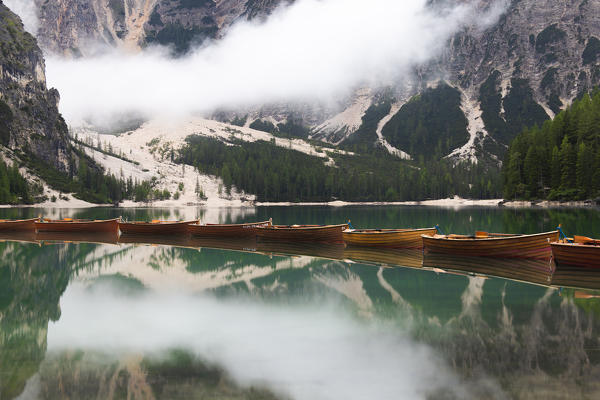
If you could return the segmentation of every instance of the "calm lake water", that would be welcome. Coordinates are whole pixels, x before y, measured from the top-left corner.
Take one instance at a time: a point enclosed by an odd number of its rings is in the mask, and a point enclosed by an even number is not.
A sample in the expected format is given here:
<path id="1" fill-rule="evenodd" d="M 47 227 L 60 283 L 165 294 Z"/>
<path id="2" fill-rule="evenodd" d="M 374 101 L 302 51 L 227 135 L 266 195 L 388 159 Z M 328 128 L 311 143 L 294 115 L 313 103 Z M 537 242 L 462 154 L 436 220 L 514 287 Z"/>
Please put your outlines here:
<path id="1" fill-rule="evenodd" d="M 190 241 L 174 237 L 153 243 L 118 243 L 112 238 L 44 238 L 23 235 L 0 243 L 0 399 L 124 398 L 139 399 L 413 399 L 600 398 L 600 280 L 595 273 L 554 269 L 548 261 L 453 259 L 413 251 L 376 251 L 330 246 L 272 245 L 233 241 Z M 472 234 L 475 230 L 530 233 L 553 230 L 560 222 L 566 233 L 600 237 L 600 211 L 596 209 L 539 209 L 387 207 L 262 207 L 242 209 L 134 209 L 100 208 L 81 210 L 3 209 L 0 216 L 12 218 L 32 216 L 94 218 L 122 217 L 133 220 L 200 218 L 204 222 L 239 223 L 273 218 L 274 223 L 342 223 L 351 218 L 354 227 L 425 227 L 439 224 L 445 232 Z"/>

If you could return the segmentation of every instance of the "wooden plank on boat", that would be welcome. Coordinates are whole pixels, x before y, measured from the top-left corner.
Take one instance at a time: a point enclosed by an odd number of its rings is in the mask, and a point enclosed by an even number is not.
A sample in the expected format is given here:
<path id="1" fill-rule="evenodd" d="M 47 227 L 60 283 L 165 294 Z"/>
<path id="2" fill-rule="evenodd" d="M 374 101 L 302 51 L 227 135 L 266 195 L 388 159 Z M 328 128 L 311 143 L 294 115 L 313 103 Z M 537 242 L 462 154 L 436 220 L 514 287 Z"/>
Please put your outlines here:
<path id="1" fill-rule="evenodd" d="M 347 245 L 376 247 L 419 248 L 423 247 L 421 235 L 433 235 L 437 232 L 436 228 L 424 228 L 422 229 L 348 229 L 343 232 L 343 238 Z"/>
<path id="2" fill-rule="evenodd" d="M 550 243 L 558 241 L 559 231 L 552 231 L 543 233 L 526 235 L 521 235 L 491 234 L 487 237 L 472 237 L 460 235 L 423 235 L 422 237 L 425 250 L 429 252 L 451 254 L 467 256 L 498 257 L 535 258 L 547 258 L 551 256 Z"/>
<path id="3" fill-rule="evenodd" d="M 71 219 L 55 220 L 51 220 L 35 221 L 35 228 L 37 232 L 116 232 L 118 229 L 118 224 L 121 218 L 114 218 L 116 219 L 102 220 L 75 220 Z"/>
<path id="4" fill-rule="evenodd" d="M 272 226 L 270 219 L 269 221 L 255 222 L 251 223 L 235 224 L 191 224 L 187 227 L 189 233 L 195 236 L 210 237 L 251 237 L 256 235 L 257 228 L 262 227 L 267 227 Z"/>
<path id="5" fill-rule="evenodd" d="M 347 223 L 337 225 L 298 225 L 286 226 L 278 225 L 261 227 L 257 227 L 256 234 L 258 240 L 297 242 L 315 242 L 338 243 L 343 243 L 342 231 L 348 227 Z"/>

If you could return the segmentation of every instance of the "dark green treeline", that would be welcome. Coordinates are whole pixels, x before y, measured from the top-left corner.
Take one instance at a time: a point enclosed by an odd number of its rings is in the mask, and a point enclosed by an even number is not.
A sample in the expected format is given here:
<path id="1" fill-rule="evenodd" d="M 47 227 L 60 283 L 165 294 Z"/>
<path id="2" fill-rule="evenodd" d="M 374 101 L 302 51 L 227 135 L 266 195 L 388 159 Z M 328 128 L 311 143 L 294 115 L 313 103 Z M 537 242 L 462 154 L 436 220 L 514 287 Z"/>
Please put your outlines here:
<path id="1" fill-rule="evenodd" d="M 34 197 L 34 193 L 41 191 L 41 188 L 33 185 L 29 185 L 24 177 L 20 174 L 18 166 L 14 165 L 9 167 L 6 163 L 0 160 L 0 204 L 29 204 L 33 203 Z"/>
<path id="2" fill-rule="evenodd" d="M 600 197 L 600 90 L 595 90 L 592 95 L 585 94 L 567 109 L 561 112 L 551 121 L 546 121 L 540 129 L 536 126 L 524 130 L 511 144 L 506 159 L 503 171 L 504 187 L 504 198 L 512 199 L 584 200 Z"/>
<path id="3" fill-rule="evenodd" d="M 482 166 L 468 164 L 455 166 L 448 161 L 410 163 L 382 153 L 344 155 L 329 153 L 335 163 L 336 167 L 326 165 L 323 159 L 261 141 L 250 143 L 233 142 L 228 145 L 215 139 L 191 136 L 180 152 L 179 161 L 197 167 L 201 172 L 222 177 L 224 184 L 223 191 L 230 191 L 232 186 L 257 195 L 258 201 L 328 201 L 338 199 L 350 201 L 391 201 L 420 200 L 430 198 L 442 198 L 455 195 L 474 198 L 491 198 L 499 195 L 497 189 L 500 179 L 499 174 L 492 175 Z"/>

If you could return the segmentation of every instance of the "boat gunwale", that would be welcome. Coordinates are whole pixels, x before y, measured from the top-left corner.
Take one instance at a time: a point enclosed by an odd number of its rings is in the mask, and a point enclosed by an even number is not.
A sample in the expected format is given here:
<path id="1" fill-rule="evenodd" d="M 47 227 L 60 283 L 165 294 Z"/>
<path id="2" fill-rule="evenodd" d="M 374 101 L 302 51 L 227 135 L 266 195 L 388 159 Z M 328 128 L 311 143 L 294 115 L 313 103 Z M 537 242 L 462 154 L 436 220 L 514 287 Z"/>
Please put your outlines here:
<path id="1" fill-rule="evenodd" d="M 248 223 L 232 224 L 216 224 L 206 223 L 208 224 L 193 223 L 189 224 L 190 226 L 197 227 L 238 227 L 247 226 L 264 225 L 271 224 L 271 222 L 269 221 L 263 221 L 259 222 Z M 255 226 L 258 228 L 260 226 Z M 271 226 L 273 225 L 268 225 Z"/>
<path id="2" fill-rule="evenodd" d="M 34 222 L 38 222 L 40 221 L 40 217 L 35 217 L 37 218 L 24 219 L 10 220 L 6 219 L 2 219 L 0 220 L 0 224 L 13 223 L 21 223 Z"/>
<path id="3" fill-rule="evenodd" d="M 117 222 L 121 223 L 121 218 L 119 217 L 120 218 L 116 218 L 104 220 L 86 220 L 82 219 L 62 220 L 52 220 L 46 219 L 38 221 L 36 221 L 36 223 L 43 224 L 48 224 L 52 223 L 54 224 L 58 223 L 73 224 L 81 224 L 96 223 Z"/>
<path id="4" fill-rule="evenodd" d="M 386 234 L 409 233 L 414 233 L 424 231 L 434 230 L 437 228 L 433 227 L 434 228 L 429 228 L 407 229 L 385 229 L 381 230 L 373 229 L 359 229 L 343 231 L 344 234 L 356 235 L 357 234 Z M 428 234 L 424 236 L 429 236 Z"/>
<path id="5" fill-rule="evenodd" d="M 554 242 L 550 242 L 551 246 L 558 246 L 568 248 L 572 247 L 581 248 L 591 249 L 592 248 L 600 248 L 600 244 L 596 244 L 590 243 L 591 244 L 581 243 L 575 243 Z"/>
<path id="6" fill-rule="evenodd" d="M 121 221 L 119 222 L 119 226 L 121 225 L 144 226 L 152 226 L 175 225 L 188 225 L 192 224 L 197 220 L 192 220 L 190 221 L 164 221 L 153 223 L 154 222 L 136 221 L 125 221 L 127 222 Z"/>
<path id="7" fill-rule="evenodd" d="M 303 231 L 312 230 L 319 230 L 337 228 L 341 228 L 348 225 L 346 224 L 340 224 L 336 225 L 300 225 L 296 226 L 286 225 L 282 225 L 260 226 L 255 229 L 262 230 L 270 230 L 274 231 L 278 230 L 285 231 L 292 231 L 305 230 Z"/>

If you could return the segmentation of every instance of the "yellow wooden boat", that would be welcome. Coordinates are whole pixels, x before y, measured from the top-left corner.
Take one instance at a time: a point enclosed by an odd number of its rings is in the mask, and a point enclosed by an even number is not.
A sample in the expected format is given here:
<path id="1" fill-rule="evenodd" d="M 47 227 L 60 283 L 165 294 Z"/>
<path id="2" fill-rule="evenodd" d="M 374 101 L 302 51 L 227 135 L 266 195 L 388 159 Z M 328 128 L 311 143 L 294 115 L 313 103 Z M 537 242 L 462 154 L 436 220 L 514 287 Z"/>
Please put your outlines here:
<path id="1" fill-rule="evenodd" d="M 356 246 L 380 247 L 399 248 L 423 248 L 421 235 L 435 235 L 437 232 L 436 228 L 423 228 L 421 229 L 348 229 L 343 231 L 343 238 L 346 244 Z"/>

